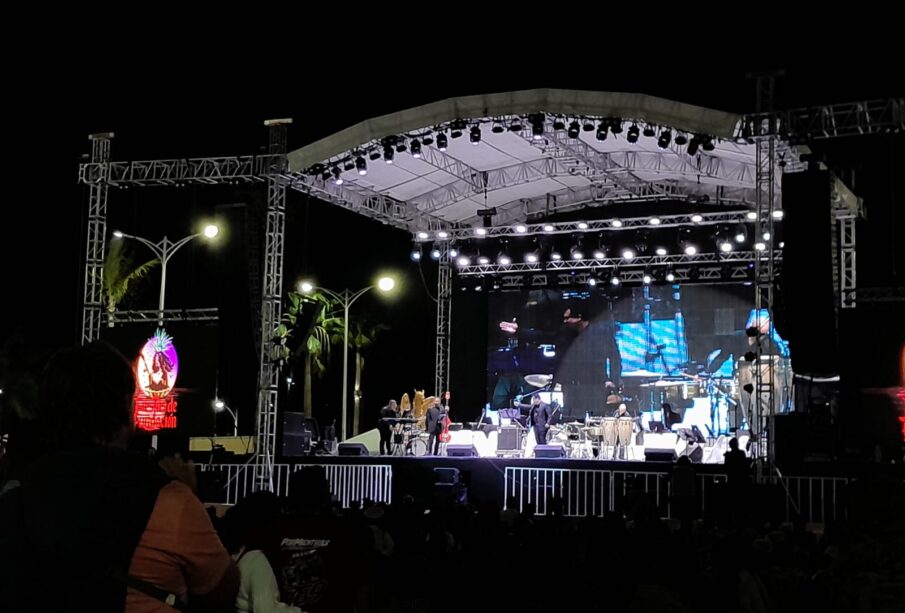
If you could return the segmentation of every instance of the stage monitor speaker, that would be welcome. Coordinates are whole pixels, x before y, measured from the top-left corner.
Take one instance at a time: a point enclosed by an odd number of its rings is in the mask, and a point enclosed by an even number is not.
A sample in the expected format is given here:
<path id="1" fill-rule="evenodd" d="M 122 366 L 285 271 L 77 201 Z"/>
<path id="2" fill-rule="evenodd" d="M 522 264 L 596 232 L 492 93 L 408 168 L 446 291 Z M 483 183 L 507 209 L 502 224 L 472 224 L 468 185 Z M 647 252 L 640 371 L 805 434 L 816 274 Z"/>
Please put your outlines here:
<path id="1" fill-rule="evenodd" d="M 283 417 L 282 446 L 282 455 L 285 457 L 293 457 L 306 455 L 310 453 L 312 441 L 312 433 L 309 428 L 304 414 L 295 412 L 284 412 Z"/>
<path id="2" fill-rule="evenodd" d="M 499 434 L 497 449 L 503 451 L 514 451 L 520 449 L 520 427 L 513 427 L 505 426 L 500 429 Z"/>
<path id="3" fill-rule="evenodd" d="M 832 219 L 831 194 L 833 178 L 829 171 L 809 170 L 805 172 L 782 174 L 782 198 L 784 213 L 781 228 L 784 242 L 782 263 L 777 285 L 774 313 L 777 332 L 790 344 L 792 366 L 795 373 L 820 374 L 838 373 L 838 346 L 834 286 L 832 237 L 836 229 Z"/>
<path id="4" fill-rule="evenodd" d="M 535 458 L 560 458 L 565 457 L 565 449 L 560 445 L 538 445 L 535 449 Z"/>
<path id="5" fill-rule="evenodd" d="M 675 462 L 677 458 L 676 453 L 674 449 L 659 449 L 645 448 L 645 460 L 655 462 Z"/>
<path id="6" fill-rule="evenodd" d="M 448 444 L 446 448 L 447 456 L 452 457 L 477 457 L 478 455 L 476 448 L 470 444 Z"/>
<path id="7" fill-rule="evenodd" d="M 369 456 L 370 454 L 366 445 L 362 443 L 340 443 L 338 446 L 338 455 L 343 456 Z"/>

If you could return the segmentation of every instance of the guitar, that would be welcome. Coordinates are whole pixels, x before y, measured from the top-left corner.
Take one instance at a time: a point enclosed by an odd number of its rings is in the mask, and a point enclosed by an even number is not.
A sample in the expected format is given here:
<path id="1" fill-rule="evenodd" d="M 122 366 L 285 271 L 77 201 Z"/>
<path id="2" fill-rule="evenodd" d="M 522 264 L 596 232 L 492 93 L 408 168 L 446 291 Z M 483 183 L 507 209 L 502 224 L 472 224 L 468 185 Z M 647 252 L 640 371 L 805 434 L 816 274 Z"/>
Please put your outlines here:
<path id="1" fill-rule="evenodd" d="M 439 441 L 442 443 L 447 443 L 451 440 L 451 436 L 449 432 L 449 428 L 450 420 L 448 412 L 449 410 L 449 403 L 450 393 L 448 390 L 444 395 L 446 402 L 446 413 L 444 417 L 442 417 L 443 423 L 443 429 L 439 436 Z"/>

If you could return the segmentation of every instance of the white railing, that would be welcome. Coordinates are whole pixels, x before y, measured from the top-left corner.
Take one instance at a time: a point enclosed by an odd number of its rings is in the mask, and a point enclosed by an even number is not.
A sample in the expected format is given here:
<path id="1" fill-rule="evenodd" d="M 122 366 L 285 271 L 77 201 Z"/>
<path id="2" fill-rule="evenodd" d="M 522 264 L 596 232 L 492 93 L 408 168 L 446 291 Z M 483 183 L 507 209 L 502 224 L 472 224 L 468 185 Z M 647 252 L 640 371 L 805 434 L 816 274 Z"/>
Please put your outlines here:
<path id="1" fill-rule="evenodd" d="M 594 516 L 601 517 L 608 512 L 619 511 L 632 484 L 650 497 L 663 517 L 671 517 L 671 481 L 669 472 L 660 472 L 554 468 L 506 467 L 504 479 L 504 506 L 508 506 L 508 497 L 515 497 L 520 512 L 529 504 L 534 504 L 537 514 L 546 515 L 551 509 L 554 496 L 562 500 L 562 515 L 571 517 Z M 845 489 L 849 479 L 834 477 L 782 477 L 772 482 L 785 487 L 786 519 L 792 519 L 796 515 L 809 522 L 825 522 L 845 517 Z M 716 489 L 727 482 L 725 474 L 699 474 L 696 480 L 702 509 L 707 509 Z"/>
<path id="2" fill-rule="evenodd" d="M 306 467 L 316 466 L 324 468 L 332 497 L 341 503 L 344 508 L 348 508 L 353 501 L 361 501 L 365 499 L 390 504 L 392 500 L 392 467 L 388 465 L 318 464 L 301 464 L 297 465 L 275 464 L 273 468 L 273 482 L 274 492 L 281 496 L 289 496 L 291 474 Z M 224 499 L 227 504 L 234 504 L 241 498 L 254 491 L 253 465 L 219 464 L 201 465 L 202 472 L 219 472 L 224 476 L 223 487 L 225 494 Z"/>

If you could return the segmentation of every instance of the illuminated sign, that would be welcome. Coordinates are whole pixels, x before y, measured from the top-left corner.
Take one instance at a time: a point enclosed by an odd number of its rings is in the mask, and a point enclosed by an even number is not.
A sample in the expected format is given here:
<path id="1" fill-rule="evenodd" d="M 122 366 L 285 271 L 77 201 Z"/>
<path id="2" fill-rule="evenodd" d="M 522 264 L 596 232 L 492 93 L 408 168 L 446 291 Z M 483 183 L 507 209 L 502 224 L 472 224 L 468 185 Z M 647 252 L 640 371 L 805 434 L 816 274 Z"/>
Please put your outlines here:
<path id="1" fill-rule="evenodd" d="M 162 328 L 158 328 L 153 337 L 148 340 L 142 348 L 135 367 L 138 384 L 134 399 L 133 420 L 136 427 L 151 431 L 163 428 L 175 428 L 177 403 L 172 392 L 178 375 L 178 358 L 172 339 Z"/>

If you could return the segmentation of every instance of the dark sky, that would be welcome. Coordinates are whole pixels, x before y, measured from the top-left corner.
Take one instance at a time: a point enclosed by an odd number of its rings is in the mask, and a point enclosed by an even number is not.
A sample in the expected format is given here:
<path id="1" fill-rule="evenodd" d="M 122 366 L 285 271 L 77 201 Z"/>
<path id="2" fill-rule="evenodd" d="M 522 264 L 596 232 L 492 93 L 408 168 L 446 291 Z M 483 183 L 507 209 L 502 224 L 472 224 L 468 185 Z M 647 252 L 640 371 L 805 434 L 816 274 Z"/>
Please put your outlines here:
<path id="1" fill-rule="evenodd" d="M 291 116 L 290 148 L 297 148 L 361 120 L 453 96 L 539 87 L 641 92 L 735 112 L 754 110 L 754 86 L 744 75 L 751 70 L 786 68 L 778 86 L 777 104 L 780 108 L 901 95 L 905 92 L 902 67 L 891 61 L 894 41 L 886 48 L 829 50 L 837 46 L 813 47 L 799 41 L 764 57 L 744 51 L 752 41 L 716 43 L 717 33 L 700 34 L 695 45 L 680 37 L 653 49 L 627 51 L 620 40 L 577 37 L 577 43 L 550 45 L 540 38 L 484 36 L 496 43 L 464 45 L 462 27 L 446 47 L 439 42 L 433 27 L 421 37 L 404 29 L 355 40 L 336 23 L 336 39 L 278 35 L 282 43 L 273 48 L 241 36 L 214 43 L 177 43 L 162 31 L 132 44 L 120 34 L 98 48 L 89 36 L 57 46 L 54 54 L 25 49 L 14 55 L 6 93 L 7 180 L 2 214 L 3 296 L 0 342 L 23 339 L 29 359 L 78 339 L 86 191 L 76 185 L 78 158 L 89 151 L 88 133 L 114 130 L 113 159 L 250 154 L 267 142 L 263 119 Z M 389 321 L 394 330 L 377 356 L 371 385 L 379 394 L 432 385 L 434 307 L 408 257 L 408 236 L 295 193 L 290 195 L 286 282 L 306 272 L 330 288 L 358 287 L 368 283 L 377 266 L 398 267 L 406 273 L 406 291 L 391 307 L 367 298 L 361 308 Z M 111 196 L 111 221 L 147 234 L 185 235 L 191 220 L 248 195 L 224 190 L 129 190 Z M 829 149 L 840 167 L 865 169 L 876 225 L 876 237 L 896 237 L 898 220 L 888 211 L 902 204 L 901 180 L 890 180 L 903 169 L 900 137 L 835 144 Z M 222 297 L 228 279 L 217 272 L 228 256 L 195 245 L 173 263 L 172 303 L 207 305 L 205 278 Z M 903 275 L 889 264 L 881 276 Z M 372 397 L 369 410 L 384 402 Z M 867 170 L 879 158 L 880 170 Z"/>

